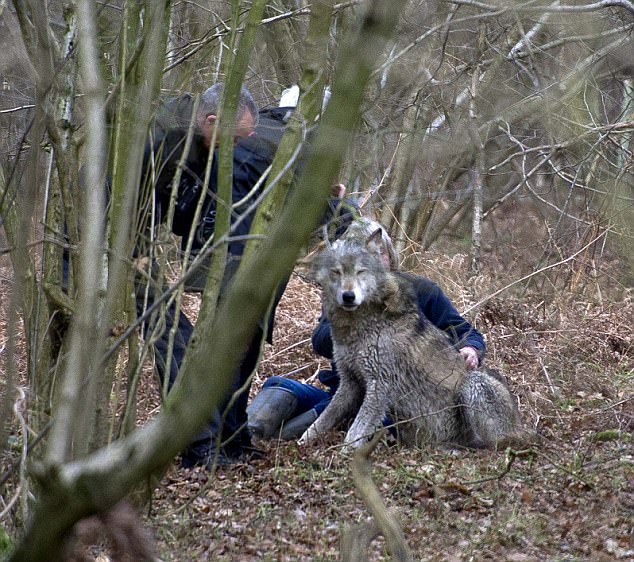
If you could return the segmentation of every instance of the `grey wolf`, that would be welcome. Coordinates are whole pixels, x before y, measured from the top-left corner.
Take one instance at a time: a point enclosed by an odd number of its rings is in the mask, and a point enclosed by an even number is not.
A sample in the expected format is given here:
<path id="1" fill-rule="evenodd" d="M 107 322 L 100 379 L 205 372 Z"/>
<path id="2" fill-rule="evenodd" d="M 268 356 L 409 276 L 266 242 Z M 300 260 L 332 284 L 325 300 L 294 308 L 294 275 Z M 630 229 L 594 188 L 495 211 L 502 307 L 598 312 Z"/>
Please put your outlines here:
<path id="1" fill-rule="evenodd" d="M 381 257 L 381 233 L 378 229 L 367 240 L 351 239 L 338 240 L 321 252 L 313 262 L 313 273 L 323 292 L 324 313 L 331 323 L 334 358 L 342 376 L 340 386 L 326 410 L 303 434 L 299 443 L 304 443 L 354 416 L 354 420 L 343 441 L 348 448 L 358 447 L 381 426 L 386 413 L 396 422 L 400 439 L 407 444 L 420 444 L 428 442 L 452 443 L 472 447 L 495 447 L 522 434 L 517 405 L 502 377 L 482 369 L 467 372 L 463 359 L 444 333 L 419 314 L 410 276 L 390 271 Z"/>

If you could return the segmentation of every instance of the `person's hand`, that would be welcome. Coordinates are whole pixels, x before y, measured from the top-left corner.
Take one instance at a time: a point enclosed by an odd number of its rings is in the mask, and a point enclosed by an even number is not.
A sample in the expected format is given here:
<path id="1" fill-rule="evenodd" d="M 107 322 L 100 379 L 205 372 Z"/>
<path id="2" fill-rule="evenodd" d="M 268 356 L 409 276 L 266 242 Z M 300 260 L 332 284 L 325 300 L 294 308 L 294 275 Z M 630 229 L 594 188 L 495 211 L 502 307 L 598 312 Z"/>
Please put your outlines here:
<path id="1" fill-rule="evenodd" d="M 331 195 L 336 198 L 343 199 L 345 195 L 346 191 L 346 188 L 344 184 L 340 183 L 333 185 L 331 191 Z"/>
<path id="2" fill-rule="evenodd" d="M 477 368 L 479 363 L 478 354 L 475 348 L 471 346 L 465 346 L 458 351 L 463 358 L 468 369 L 472 370 Z"/>

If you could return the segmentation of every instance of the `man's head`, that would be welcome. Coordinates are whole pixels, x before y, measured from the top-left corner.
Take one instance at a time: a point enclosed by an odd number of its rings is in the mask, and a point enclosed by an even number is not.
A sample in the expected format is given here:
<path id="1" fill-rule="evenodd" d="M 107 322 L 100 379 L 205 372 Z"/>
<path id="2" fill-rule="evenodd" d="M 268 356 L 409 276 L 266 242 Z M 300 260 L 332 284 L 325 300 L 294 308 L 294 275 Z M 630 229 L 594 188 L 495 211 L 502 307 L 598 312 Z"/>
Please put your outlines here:
<path id="1" fill-rule="evenodd" d="M 197 126 L 207 146 L 211 145 L 215 129 L 218 123 L 218 114 L 224 88 L 224 83 L 217 83 L 205 91 L 201 96 L 197 116 Z M 258 120 L 258 108 L 253 98 L 247 88 L 242 86 L 237 108 L 235 128 L 232 132 L 235 142 L 252 135 Z M 215 140 L 216 146 L 220 141 L 220 129 L 218 129 Z"/>

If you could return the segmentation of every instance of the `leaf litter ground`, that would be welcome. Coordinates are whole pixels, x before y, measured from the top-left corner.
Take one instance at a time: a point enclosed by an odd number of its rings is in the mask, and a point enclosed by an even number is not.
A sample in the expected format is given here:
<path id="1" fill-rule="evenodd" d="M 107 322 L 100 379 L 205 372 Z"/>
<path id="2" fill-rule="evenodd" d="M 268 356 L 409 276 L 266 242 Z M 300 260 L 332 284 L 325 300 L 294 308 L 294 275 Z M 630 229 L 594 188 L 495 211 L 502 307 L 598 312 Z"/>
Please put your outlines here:
<path id="1" fill-rule="evenodd" d="M 415 560 L 511 560 L 634 560 L 634 370 L 632 339 L 633 304 L 627 296 L 615 302 L 565 293 L 545 301 L 528 294 L 514 297 L 513 292 L 488 300 L 468 315 L 488 338 L 487 364 L 503 372 L 518 397 L 523 420 L 543 437 L 540 445 L 525 451 L 469 451 L 438 448 L 404 449 L 382 442 L 372 456 L 373 476 L 389 509 L 397 513 Z M 180 469 L 177 458 L 163 476 L 144 509 L 143 522 L 153 532 L 160 558 L 165 561 L 317 561 L 338 559 L 341 528 L 367 520 L 368 512 L 356 493 L 350 474 L 350 460 L 339 452 L 342 435 L 334 433 L 307 448 L 280 442 L 258 443 L 267 455 L 262 459 L 221 469 L 212 474 L 202 469 Z M 309 383 L 328 362 L 313 355 L 309 337 L 319 314 L 319 290 L 294 274 L 277 312 L 273 346 L 267 346 L 251 392 L 256 393 L 268 376 L 283 374 Z M 493 293 L 491 280 L 462 278 L 466 266 L 458 260 L 431 256 L 420 271 L 439 282 L 462 311 Z M 138 398 L 141 422 L 150 418 L 160 409 L 159 392 L 150 368 L 146 370 Z M 383 540 L 378 538 L 367 560 L 389 560 Z M 0 350 L 7 344 L 6 308 L 0 318 Z M 187 295 L 185 309 L 195 318 L 199 299 Z M 105 551 L 101 552 L 85 560 L 109 560 Z"/>

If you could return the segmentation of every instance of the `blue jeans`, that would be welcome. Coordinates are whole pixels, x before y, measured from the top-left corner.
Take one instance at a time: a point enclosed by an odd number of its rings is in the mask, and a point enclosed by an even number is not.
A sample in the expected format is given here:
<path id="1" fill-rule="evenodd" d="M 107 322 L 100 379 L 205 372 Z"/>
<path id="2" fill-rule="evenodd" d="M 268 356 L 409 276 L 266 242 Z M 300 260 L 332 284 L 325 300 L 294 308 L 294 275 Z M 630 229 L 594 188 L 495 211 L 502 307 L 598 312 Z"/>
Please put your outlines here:
<path id="1" fill-rule="evenodd" d="M 311 409 L 315 409 L 319 415 L 322 413 L 332 398 L 332 393 L 308 384 L 302 383 L 295 380 L 277 376 L 272 376 L 267 379 L 262 388 L 280 388 L 286 390 L 295 396 L 298 400 L 297 406 L 291 417 L 299 415 Z"/>
<path id="2" fill-rule="evenodd" d="M 312 385 L 277 376 L 272 376 L 267 379 L 263 385 L 262 389 L 267 388 L 280 388 L 289 392 L 299 400 L 295 412 L 288 418 L 291 419 L 313 409 L 320 415 L 328 405 L 338 387 L 338 384 L 332 389 L 325 391 Z M 383 426 L 390 426 L 394 423 L 390 417 L 386 415 L 383 421 Z M 392 428 L 389 432 L 393 432 Z"/>

